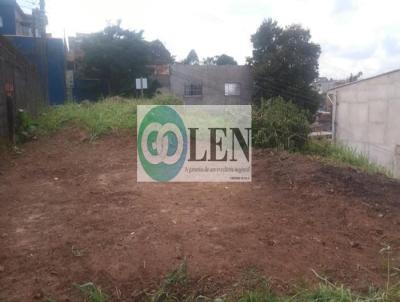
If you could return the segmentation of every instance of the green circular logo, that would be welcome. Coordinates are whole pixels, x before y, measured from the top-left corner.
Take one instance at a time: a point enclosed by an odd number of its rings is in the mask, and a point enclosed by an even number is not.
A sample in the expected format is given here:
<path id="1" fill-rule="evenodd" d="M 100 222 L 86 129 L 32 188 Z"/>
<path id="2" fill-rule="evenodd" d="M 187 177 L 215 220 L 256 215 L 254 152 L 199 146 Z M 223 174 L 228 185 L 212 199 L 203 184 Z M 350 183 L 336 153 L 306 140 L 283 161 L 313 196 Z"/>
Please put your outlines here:
<path id="1" fill-rule="evenodd" d="M 171 180 L 179 173 L 185 161 L 187 152 L 187 135 L 185 126 L 183 121 L 179 114 L 172 108 L 168 106 L 158 106 L 153 108 L 145 115 L 140 124 L 138 130 L 138 155 L 142 166 L 146 173 L 154 180 L 164 182 Z"/>

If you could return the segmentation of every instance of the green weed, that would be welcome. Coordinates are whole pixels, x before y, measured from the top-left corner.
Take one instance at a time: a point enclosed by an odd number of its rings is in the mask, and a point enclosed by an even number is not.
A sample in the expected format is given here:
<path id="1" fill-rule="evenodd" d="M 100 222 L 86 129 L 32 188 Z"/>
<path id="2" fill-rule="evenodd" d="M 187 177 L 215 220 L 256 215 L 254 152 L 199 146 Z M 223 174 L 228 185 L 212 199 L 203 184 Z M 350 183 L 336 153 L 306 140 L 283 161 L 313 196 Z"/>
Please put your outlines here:
<path id="1" fill-rule="evenodd" d="M 76 126 L 84 128 L 88 130 L 91 139 L 95 139 L 102 135 L 118 130 L 129 129 L 133 130 L 136 126 L 136 116 L 137 105 L 171 105 L 180 103 L 179 99 L 169 96 L 160 96 L 152 99 L 125 99 L 118 97 L 112 97 L 96 102 L 68 103 L 64 105 L 49 108 L 40 115 L 36 120 L 37 130 L 40 135 L 45 135 L 53 133 L 67 126 Z"/>
<path id="2" fill-rule="evenodd" d="M 335 144 L 327 140 L 317 140 L 313 139 L 309 140 L 305 147 L 302 149 L 302 153 L 313 156 L 326 161 L 332 164 L 340 166 L 349 165 L 357 168 L 364 172 L 371 173 L 379 173 L 384 174 L 390 177 L 391 175 L 389 171 L 380 166 L 369 161 L 369 159 L 363 154 L 358 153 L 355 149 L 345 146 L 339 144 Z"/>
<path id="3" fill-rule="evenodd" d="M 105 302 L 108 300 L 108 296 L 104 293 L 101 290 L 101 289 L 91 282 L 89 282 L 81 285 L 75 284 L 74 286 L 81 291 L 82 294 L 87 298 L 89 302 Z"/>
<path id="4" fill-rule="evenodd" d="M 16 127 L 15 131 L 16 143 L 18 144 L 23 143 L 32 139 L 35 137 L 36 130 L 37 126 L 34 122 L 32 118 L 28 115 L 26 111 L 20 109 L 17 111 L 16 118 Z"/>
<path id="5" fill-rule="evenodd" d="M 171 272 L 164 280 L 159 288 L 155 293 L 150 295 L 151 296 L 150 300 L 151 302 L 172 301 L 180 301 L 178 294 L 180 288 L 185 286 L 188 282 L 187 271 L 187 265 L 185 260 L 178 267 L 178 268 Z M 190 299 L 185 301 L 191 301 Z"/>
<path id="6" fill-rule="evenodd" d="M 306 112 L 297 107 L 296 105 L 281 98 L 277 97 L 263 102 L 259 108 L 253 106 L 253 113 L 252 124 L 253 143 L 255 146 L 262 147 L 274 148 L 282 150 L 295 151 L 301 149 L 306 143 L 311 129 L 309 123 Z"/>

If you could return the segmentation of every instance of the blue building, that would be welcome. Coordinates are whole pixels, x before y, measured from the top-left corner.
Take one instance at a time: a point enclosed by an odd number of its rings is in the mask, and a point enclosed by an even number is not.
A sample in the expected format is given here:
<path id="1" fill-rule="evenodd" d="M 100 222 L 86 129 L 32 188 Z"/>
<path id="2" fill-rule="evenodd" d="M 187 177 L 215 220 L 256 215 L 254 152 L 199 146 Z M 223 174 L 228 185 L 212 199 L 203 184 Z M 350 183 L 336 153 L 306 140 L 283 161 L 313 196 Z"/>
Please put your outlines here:
<path id="1" fill-rule="evenodd" d="M 21 8 L 15 0 L 0 0 L 0 34 L 5 36 L 14 46 L 28 61 L 35 65 L 41 77 L 44 94 L 47 98 L 49 104 L 54 105 L 63 104 L 65 99 L 65 50 L 63 40 L 49 37 L 46 33 L 47 18 L 44 13 L 44 1 L 41 1 L 41 8 L 32 9 L 32 14 L 25 14 Z"/>
<path id="2" fill-rule="evenodd" d="M 0 0 L 0 34 L 5 35 L 13 35 L 33 37 L 39 37 L 46 36 L 46 32 L 47 18 L 45 14 L 38 8 L 33 9 L 31 14 L 26 14 L 21 8 L 15 0 Z"/>

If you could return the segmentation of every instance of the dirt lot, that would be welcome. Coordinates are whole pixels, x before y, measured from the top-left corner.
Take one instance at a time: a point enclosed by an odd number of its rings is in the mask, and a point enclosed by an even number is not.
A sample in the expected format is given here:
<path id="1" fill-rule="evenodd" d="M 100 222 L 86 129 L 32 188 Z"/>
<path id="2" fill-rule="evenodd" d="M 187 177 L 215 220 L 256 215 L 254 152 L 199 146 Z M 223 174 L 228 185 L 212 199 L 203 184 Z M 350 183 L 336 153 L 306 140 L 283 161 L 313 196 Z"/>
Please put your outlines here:
<path id="1" fill-rule="evenodd" d="M 256 268 L 266 276 L 277 290 L 290 290 L 292 284 L 320 282 L 310 269 L 355 289 L 364 289 L 371 285 L 383 286 L 386 280 L 384 258 L 378 251 L 388 243 L 392 248 L 393 266 L 400 265 L 400 184 L 382 177 L 365 175 L 353 170 L 328 166 L 299 155 L 292 155 L 256 150 L 253 160 L 253 182 L 248 184 L 148 184 L 136 183 L 136 159 L 135 138 L 126 134 L 109 136 L 92 143 L 82 140 L 84 134 L 79 131 L 68 131 L 55 136 L 26 144 L 21 155 L 4 155 L 0 162 L 0 296 L 8 301 L 29 301 L 47 296 L 55 297 L 57 301 L 75 301 L 78 296 L 71 284 L 93 281 L 115 298 L 120 291 L 123 299 L 137 295 L 141 290 L 155 288 L 162 278 L 186 258 L 189 276 L 201 284 L 210 284 L 208 291 L 230 288 L 248 268 Z"/>

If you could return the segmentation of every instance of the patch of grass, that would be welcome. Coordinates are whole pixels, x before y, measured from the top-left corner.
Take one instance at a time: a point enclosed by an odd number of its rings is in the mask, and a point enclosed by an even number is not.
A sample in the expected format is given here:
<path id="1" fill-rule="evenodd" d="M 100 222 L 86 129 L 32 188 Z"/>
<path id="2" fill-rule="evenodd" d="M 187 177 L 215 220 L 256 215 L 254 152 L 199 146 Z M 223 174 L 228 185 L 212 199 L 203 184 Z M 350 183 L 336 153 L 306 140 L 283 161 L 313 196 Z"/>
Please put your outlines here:
<path id="1" fill-rule="evenodd" d="M 388 267 L 387 274 L 387 283 L 385 287 L 381 289 L 370 288 L 368 291 L 362 294 L 354 292 L 352 290 L 341 285 L 336 285 L 312 270 L 314 274 L 321 282 L 318 286 L 314 287 L 304 286 L 296 287 L 291 294 L 277 294 L 272 290 L 269 280 L 259 271 L 255 268 L 250 268 L 244 271 L 241 277 L 231 290 L 222 295 L 216 296 L 215 295 L 205 296 L 195 289 L 201 284 L 197 282 L 192 282 L 187 274 L 187 265 L 186 260 L 180 264 L 177 268 L 167 276 L 161 284 L 158 290 L 148 295 L 149 301 L 153 302 L 168 301 L 177 301 L 194 302 L 203 301 L 226 302 L 396 302 L 400 301 L 400 283 L 392 285 L 391 283 L 390 246 L 385 246 L 379 253 L 386 255 Z"/>
<path id="2" fill-rule="evenodd" d="M 307 302 L 311 301 L 316 302 L 379 302 L 385 302 L 398 301 L 399 296 L 394 296 L 389 293 L 382 291 L 371 289 L 366 294 L 362 295 L 354 293 L 350 290 L 341 286 L 337 286 L 329 284 L 321 284 L 319 287 L 313 290 L 304 291 L 293 297 L 292 296 L 292 301 Z"/>
<path id="3" fill-rule="evenodd" d="M 178 267 L 178 268 L 171 272 L 164 280 L 158 290 L 154 293 L 150 295 L 150 302 L 171 301 L 181 301 L 183 300 L 188 301 L 192 301 L 190 297 L 185 298 L 179 294 L 182 287 L 185 287 L 188 281 L 187 272 L 187 265 L 185 260 Z"/>
<path id="4" fill-rule="evenodd" d="M 355 293 L 348 289 L 342 286 L 337 286 L 326 284 L 320 284 L 317 288 L 309 290 L 303 290 L 291 295 L 278 295 L 267 289 L 263 290 L 252 290 L 244 291 L 240 296 L 234 295 L 226 295 L 222 297 L 213 298 L 202 296 L 186 296 L 182 293 L 173 295 L 169 294 L 155 297 L 154 295 L 150 301 L 182 301 L 193 302 L 200 301 L 229 302 L 233 301 L 246 302 L 395 302 L 400 301 L 400 293 L 399 289 L 392 289 L 388 292 L 380 290 L 371 289 L 363 295 Z"/>
<path id="5" fill-rule="evenodd" d="M 336 286 L 332 284 L 323 283 L 314 289 L 301 290 L 295 294 L 287 296 L 279 296 L 274 294 L 270 291 L 246 291 L 238 301 L 243 302 L 395 302 L 400 301 L 400 295 L 399 288 L 393 288 L 389 291 L 377 290 L 372 288 L 366 293 L 362 295 L 353 292 L 349 289 L 342 286 Z"/>
<path id="6" fill-rule="evenodd" d="M 228 294 L 218 297 L 209 297 L 194 293 L 190 286 L 186 271 L 186 263 L 183 263 L 175 270 L 165 278 L 159 289 L 146 297 L 142 297 L 140 301 L 159 302 L 179 301 L 190 302 L 210 301 L 219 302 L 318 302 L 396 302 L 400 301 L 400 288 L 399 284 L 385 289 L 378 289 L 370 288 L 365 294 L 358 294 L 343 286 L 338 286 L 326 280 L 314 289 L 299 289 L 294 293 L 290 295 L 279 295 L 274 293 L 269 286 L 253 289 L 249 289 L 243 290 L 239 295 L 237 292 Z M 88 302 L 102 302 L 111 301 L 109 297 L 104 293 L 94 284 L 90 282 L 82 285 L 75 285 L 84 295 Z"/>
<path id="7" fill-rule="evenodd" d="M 297 288 L 291 295 L 279 295 L 273 292 L 267 279 L 261 273 L 254 269 L 250 269 L 245 271 L 238 283 L 234 286 L 234 290 L 221 296 L 213 297 L 201 295 L 192 287 L 194 285 L 188 277 L 187 272 L 186 262 L 183 262 L 179 267 L 167 276 L 160 286 L 158 290 L 149 295 L 149 301 L 153 302 L 168 301 L 179 301 L 194 302 L 203 301 L 226 302 L 329 302 L 395 302 L 400 301 L 400 284 L 393 286 L 389 286 L 389 280 L 387 288 L 379 289 L 370 288 L 366 293 L 362 294 L 356 293 L 347 288 L 332 283 L 314 272 L 321 282 L 316 288 Z"/>
<path id="8" fill-rule="evenodd" d="M 187 275 L 187 265 L 186 260 L 179 265 L 177 269 L 170 273 L 167 277 L 164 282 L 164 286 L 168 287 L 172 285 L 183 284 L 187 283 L 188 278 Z"/>
<path id="9" fill-rule="evenodd" d="M 74 286 L 81 291 L 81 292 L 88 300 L 88 302 L 105 302 L 109 299 L 107 295 L 101 291 L 101 289 L 91 282 L 89 282 L 81 285 L 75 284 Z"/>
<path id="10" fill-rule="evenodd" d="M 269 292 L 255 291 L 248 291 L 237 301 L 242 302 L 277 302 L 282 300 L 280 300 Z"/>
<path id="11" fill-rule="evenodd" d="M 242 276 L 238 283 L 239 287 L 244 288 L 247 290 L 257 290 L 261 289 L 265 291 L 269 289 L 269 281 L 257 268 L 251 267 L 249 268 L 243 272 Z"/>
<path id="12" fill-rule="evenodd" d="M 364 172 L 371 173 L 380 173 L 385 175 L 391 177 L 391 173 L 382 167 L 369 161 L 369 159 L 363 154 L 358 153 L 355 149 L 338 144 L 335 144 L 327 140 L 319 140 L 311 139 L 303 149 L 302 153 L 309 155 L 314 156 L 327 161 L 332 164 L 341 166 L 344 165 L 349 165 L 358 169 Z"/>
<path id="13" fill-rule="evenodd" d="M 251 302 L 257 302 L 262 301 L 271 302 L 280 301 L 278 297 L 272 293 L 268 280 L 255 268 L 251 268 L 245 271 L 238 285 L 239 287 L 239 293 L 237 294 L 233 293 L 228 297 L 228 301 Z"/>
<path id="14" fill-rule="evenodd" d="M 100 136 L 117 130 L 130 129 L 135 129 L 137 113 L 137 105 L 167 105 L 180 104 L 179 100 L 171 96 L 160 96 L 150 99 L 125 99 L 118 97 L 112 97 L 96 102 L 68 103 L 64 105 L 49 108 L 38 117 L 35 121 L 37 130 L 40 135 L 45 135 L 53 133 L 67 126 L 75 126 L 82 127 L 88 130 L 91 139 L 95 139 Z"/>

